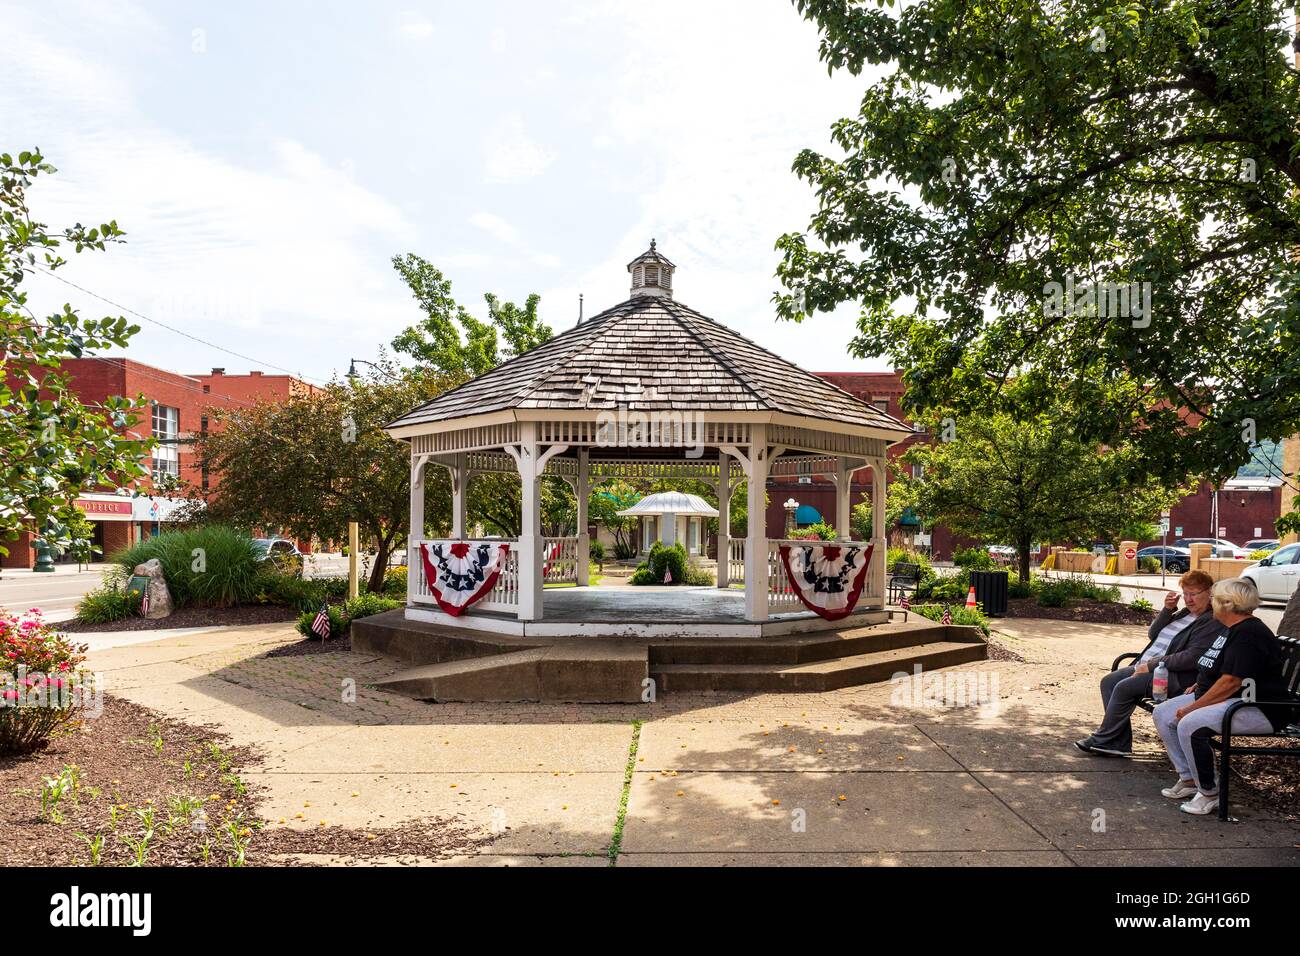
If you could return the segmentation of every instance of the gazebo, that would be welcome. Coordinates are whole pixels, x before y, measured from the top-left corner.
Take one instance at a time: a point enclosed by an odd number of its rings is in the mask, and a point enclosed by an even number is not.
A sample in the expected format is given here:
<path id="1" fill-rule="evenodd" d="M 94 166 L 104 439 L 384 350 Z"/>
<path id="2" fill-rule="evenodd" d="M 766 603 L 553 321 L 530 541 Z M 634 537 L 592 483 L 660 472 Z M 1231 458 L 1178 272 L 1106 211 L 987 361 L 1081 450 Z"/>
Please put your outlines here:
<path id="1" fill-rule="evenodd" d="M 850 490 L 853 473 L 870 467 L 874 547 L 856 610 L 884 619 L 886 448 L 913 433 L 907 425 L 765 349 L 673 298 L 675 265 L 652 245 L 629 264 L 630 297 L 523 354 L 410 411 L 387 426 L 390 436 L 409 443 L 411 460 L 408 620 L 476 627 L 500 626 L 505 633 L 543 633 L 541 622 L 570 619 L 582 609 L 589 557 L 588 499 L 599 482 L 617 478 L 697 479 L 716 487 L 719 521 L 717 593 L 697 593 L 697 607 L 676 612 L 706 624 L 710 619 L 750 624 L 743 633 L 768 634 L 771 622 L 816 621 L 793 591 L 780 555 L 781 541 L 766 538 L 766 486 L 770 476 L 825 476 L 836 484 L 834 527 L 847 538 L 850 521 Z M 440 610 L 423 576 L 419 549 L 425 534 L 425 483 L 430 465 L 448 469 L 452 492 L 451 539 L 462 540 L 466 533 L 466 489 L 473 474 L 518 473 L 522 486 L 522 528 L 493 587 L 465 617 L 452 619 Z M 542 538 L 539 481 L 550 474 L 570 484 L 578 501 L 575 537 Z M 638 621 L 662 628 L 666 616 L 645 596 L 622 610 L 620 635 Z M 748 534 L 738 541 L 728 538 L 730 502 L 740 483 L 747 483 Z M 542 591 L 553 580 L 575 583 L 576 589 Z M 743 595 L 730 585 L 743 580 Z"/>
<path id="2" fill-rule="evenodd" d="M 701 553 L 703 540 L 703 519 L 720 517 L 718 510 L 696 495 L 673 491 L 647 495 L 631 507 L 617 512 L 620 517 L 638 518 L 642 529 L 637 538 L 640 552 L 649 551 L 655 540 L 668 547 L 680 542 L 689 555 Z"/>

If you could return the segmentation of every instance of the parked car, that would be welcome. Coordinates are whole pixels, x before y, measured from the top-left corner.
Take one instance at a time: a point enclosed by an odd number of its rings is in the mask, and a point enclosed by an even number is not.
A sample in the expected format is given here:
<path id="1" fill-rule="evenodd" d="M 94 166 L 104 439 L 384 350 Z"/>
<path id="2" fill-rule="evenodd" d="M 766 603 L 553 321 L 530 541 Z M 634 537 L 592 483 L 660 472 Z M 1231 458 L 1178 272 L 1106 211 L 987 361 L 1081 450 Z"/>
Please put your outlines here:
<path id="1" fill-rule="evenodd" d="M 273 561 L 282 569 L 301 572 L 304 556 L 293 541 L 282 538 L 254 538 L 253 542 L 254 546 L 260 553 L 259 562 Z"/>
<path id="2" fill-rule="evenodd" d="M 1016 548 L 1006 545 L 988 545 L 987 550 L 990 556 L 998 560 L 1008 561 L 1013 559 L 1016 555 Z"/>
<path id="3" fill-rule="evenodd" d="M 1245 542 L 1243 548 L 1251 552 L 1262 551 L 1275 551 L 1280 545 L 1279 539 L 1252 539 Z"/>
<path id="4" fill-rule="evenodd" d="M 1241 577 L 1251 580 L 1256 586 L 1263 600 L 1287 602 L 1300 582 L 1300 542 L 1280 548 L 1243 571 Z"/>
<path id="5" fill-rule="evenodd" d="M 1247 559 L 1252 550 L 1240 547 L 1225 539 L 1205 537 L 1179 539 L 1174 542 L 1174 546 L 1190 548 L 1191 544 L 1210 544 L 1212 548 L 1211 556 L 1222 558 Z"/>
<path id="6" fill-rule="evenodd" d="M 1144 557 L 1159 560 L 1166 571 L 1181 574 L 1190 569 L 1190 549 L 1186 547 L 1172 546 L 1152 546 L 1137 550 L 1139 565 Z"/>

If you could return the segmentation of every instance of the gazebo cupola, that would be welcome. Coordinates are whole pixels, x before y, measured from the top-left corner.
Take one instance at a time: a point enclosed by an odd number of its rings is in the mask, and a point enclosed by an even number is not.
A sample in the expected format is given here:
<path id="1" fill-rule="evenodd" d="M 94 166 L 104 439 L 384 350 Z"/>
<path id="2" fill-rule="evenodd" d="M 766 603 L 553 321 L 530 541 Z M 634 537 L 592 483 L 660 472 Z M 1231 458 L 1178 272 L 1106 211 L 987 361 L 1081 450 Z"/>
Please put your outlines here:
<path id="1" fill-rule="evenodd" d="M 655 296 L 672 297 L 672 276 L 676 266 L 656 250 L 656 241 L 652 239 L 648 250 L 629 263 L 627 268 L 632 278 L 630 291 L 632 296 Z"/>

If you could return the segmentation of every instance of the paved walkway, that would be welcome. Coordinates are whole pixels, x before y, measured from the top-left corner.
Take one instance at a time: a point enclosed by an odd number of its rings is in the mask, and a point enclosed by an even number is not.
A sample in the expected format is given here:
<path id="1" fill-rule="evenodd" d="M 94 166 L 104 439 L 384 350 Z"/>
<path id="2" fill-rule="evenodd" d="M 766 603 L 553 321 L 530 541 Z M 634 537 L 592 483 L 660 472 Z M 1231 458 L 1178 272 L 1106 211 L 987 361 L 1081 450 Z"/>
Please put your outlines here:
<path id="1" fill-rule="evenodd" d="M 937 707 L 924 683 L 905 690 L 885 684 L 812 695 L 675 695 L 647 705 L 425 704 L 373 690 L 366 685 L 398 668 L 385 659 L 349 653 L 266 658 L 266 651 L 296 638 L 285 625 L 207 631 L 91 651 L 91 666 L 107 673 L 109 690 L 167 714 L 217 726 L 268 754 L 265 767 L 249 776 L 267 786 L 267 819 L 307 827 L 319 820 L 374 829 L 422 815 L 454 815 L 497 836 L 479 856 L 451 861 L 466 864 L 606 865 L 626 798 L 617 865 L 750 864 L 1266 865 L 1299 863 L 1296 827 L 1246 804 L 1234 807 L 1239 823 L 1189 817 L 1158 793 L 1172 777 L 1145 714 L 1137 719 L 1142 758 L 1130 761 L 1086 758 L 1069 744 L 1092 728 L 1098 709 L 1096 679 L 1118 652 L 1141 646 L 1140 629 L 1009 620 L 1000 639 L 1026 662 L 990 661 L 941 672 L 948 696 L 967 694 L 967 707 Z M 976 691 L 997 702 L 991 706 L 971 705 Z"/>

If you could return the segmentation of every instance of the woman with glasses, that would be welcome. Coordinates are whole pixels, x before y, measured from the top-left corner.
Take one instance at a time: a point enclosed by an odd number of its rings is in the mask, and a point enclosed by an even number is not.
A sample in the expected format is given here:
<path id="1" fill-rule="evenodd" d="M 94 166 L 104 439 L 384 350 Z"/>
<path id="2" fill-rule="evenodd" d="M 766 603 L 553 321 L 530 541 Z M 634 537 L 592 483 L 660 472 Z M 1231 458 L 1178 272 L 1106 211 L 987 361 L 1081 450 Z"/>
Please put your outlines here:
<path id="1" fill-rule="evenodd" d="M 1203 571 L 1192 569 L 1179 578 L 1180 591 L 1170 592 L 1166 597 L 1163 608 L 1150 625 L 1148 644 L 1135 664 L 1109 672 L 1101 681 L 1101 694 L 1105 713 L 1100 728 L 1089 737 L 1076 742 L 1078 749 L 1093 755 L 1125 757 L 1132 755 L 1131 714 L 1142 699 L 1151 696 L 1153 671 L 1163 661 L 1168 671 L 1168 697 L 1178 696 L 1196 681 L 1199 659 L 1225 628 L 1211 613 L 1211 592 L 1214 585 L 1213 579 Z M 1180 597 L 1185 607 L 1178 608 Z"/>

